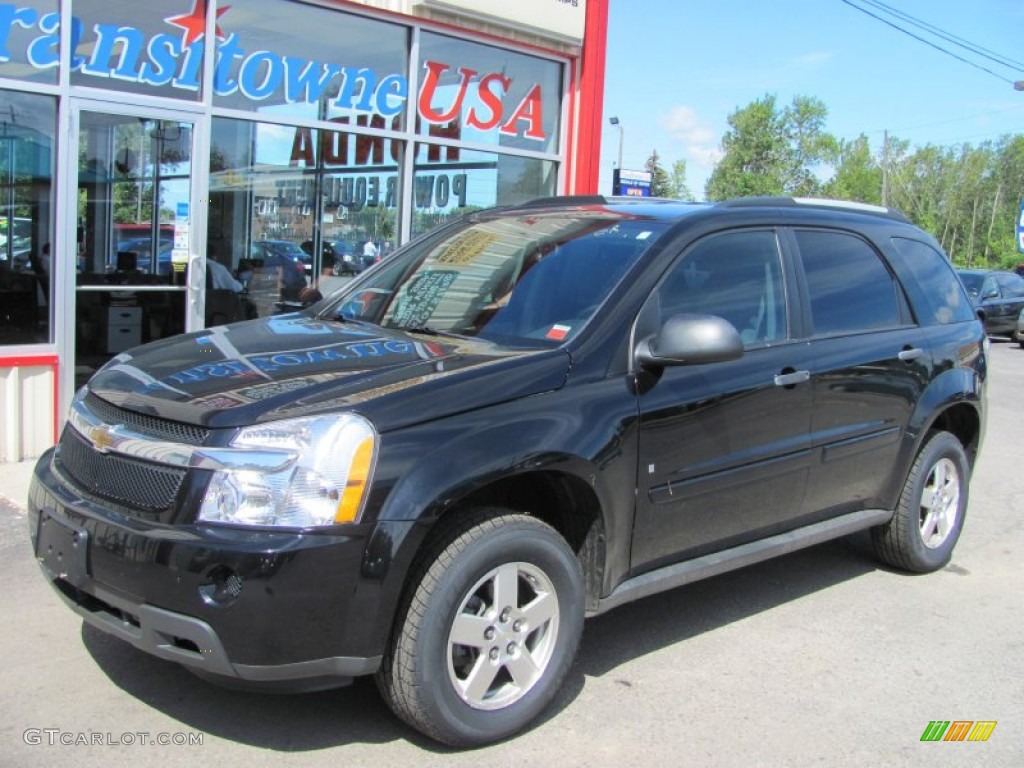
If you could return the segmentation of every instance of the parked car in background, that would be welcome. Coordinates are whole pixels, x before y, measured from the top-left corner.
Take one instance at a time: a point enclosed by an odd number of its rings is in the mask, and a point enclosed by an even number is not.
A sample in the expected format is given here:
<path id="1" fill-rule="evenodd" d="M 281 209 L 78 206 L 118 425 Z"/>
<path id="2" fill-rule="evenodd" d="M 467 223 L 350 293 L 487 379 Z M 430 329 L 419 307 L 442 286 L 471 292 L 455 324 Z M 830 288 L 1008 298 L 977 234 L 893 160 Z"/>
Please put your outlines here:
<path id="1" fill-rule="evenodd" d="M 1014 337 L 1023 349 L 1024 347 L 1024 310 L 1023 308 L 1018 316 L 1016 329 Z"/>
<path id="2" fill-rule="evenodd" d="M 1014 336 L 1017 329 L 1017 319 L 1024 306 L 1024 278 L 1010 271 L 961 269 L 957 271 L 972 302 L 982 318 L 988 334 L 995 335 Z"/>

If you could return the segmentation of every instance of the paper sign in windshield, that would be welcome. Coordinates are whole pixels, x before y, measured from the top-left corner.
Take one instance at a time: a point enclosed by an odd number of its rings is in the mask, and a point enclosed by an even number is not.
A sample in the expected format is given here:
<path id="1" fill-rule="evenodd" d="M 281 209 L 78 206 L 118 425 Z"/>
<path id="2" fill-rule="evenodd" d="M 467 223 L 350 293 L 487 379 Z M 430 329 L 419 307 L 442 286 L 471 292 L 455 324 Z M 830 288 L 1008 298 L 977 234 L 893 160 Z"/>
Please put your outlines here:
<path id="1" fill-rule="evenodd" d="M 470 264 L 486 251 L 488 247 L 499 238 L 496 234 L 478 231 L 467 231 L 454 238 L 443 250 L 437 258 L 439 264 L 462 266 Z"/>
<path id="2" fill-rule="evenodd" d="M 422 327 L 428 325 L 431 318 L 445 294 L 461 273 L 453 270 L 431 270 L 423 273 L 412 281 L 405 292 L 397 301 L 392 317 L 392 323 L 398 327 L 409 328 Z"/>

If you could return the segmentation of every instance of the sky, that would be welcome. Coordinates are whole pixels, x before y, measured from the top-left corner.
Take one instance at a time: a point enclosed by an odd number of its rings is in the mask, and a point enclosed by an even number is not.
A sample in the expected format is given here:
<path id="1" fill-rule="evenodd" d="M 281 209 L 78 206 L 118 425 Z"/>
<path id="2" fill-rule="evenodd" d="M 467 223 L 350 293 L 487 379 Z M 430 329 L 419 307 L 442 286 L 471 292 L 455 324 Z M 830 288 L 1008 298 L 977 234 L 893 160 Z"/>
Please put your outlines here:
<path id="1" fill-rule="evenodd" d="M 611 193 L 612 171 L 618 161 L 620 131 L 607 118 L 618 116 L 622 129 L 622 168 L 640 170 L 654 149 L 667 171 L 678 158 L 687 161 L 687 183 L 697 199 L 704 199 L 704 186 L 719 156 L 730 113 L 772 93 L 780 110 L 798 96 L 819 98 L 829 110 L 825 130 L 846 141 L 864 134 L 880 155 L 884 134 L 911 142 L 911 146 L 979 144 L 1006 134 L 1024 133 L 1024 91 L 1014 90 L 1013 82 L 1024 79 L 1024 0 L 853 0 L 849 1 L 971 62 L 960 61 L 838 0 L 610 0 L 599 193 Z M 1017 62 L 1019 70 L 1003 66 L 882 12 L 879 2 L 973 45 Z"/>

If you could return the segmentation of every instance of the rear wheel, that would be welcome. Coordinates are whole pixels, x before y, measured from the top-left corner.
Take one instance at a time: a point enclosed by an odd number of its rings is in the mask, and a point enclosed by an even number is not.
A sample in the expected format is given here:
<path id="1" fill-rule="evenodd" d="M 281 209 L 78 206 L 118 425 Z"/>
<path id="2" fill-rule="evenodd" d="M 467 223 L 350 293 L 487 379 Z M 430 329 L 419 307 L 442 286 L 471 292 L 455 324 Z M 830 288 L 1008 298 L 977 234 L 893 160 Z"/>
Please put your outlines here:
<path id="1" fill-rule="evenodd" d="M 583 580 L 573 552 L 555 530 L 535 518 L 502 510 L 484 510 L 452 531 L 427 558 L 397 623 L 394 638 L 376 682 L 395 714 L 426 735 L 452 746 L 476 746 L 511 736 L 532 721 L 553 698 L 573 661 L 583 626 Z"/>
<path id="2" fill-rule="evenodd" d="M 962 445 L 956 437 L 946 432 L 936 432 L 927 439 L 906 479 L 896 512 L 889 524 L 872 529 L 872 538 L 878 556 L 888 564 L 908 571 L 925 573 L 939 569 L 949 561 L 962 529 L 968 498 L 969 464 Z"/>

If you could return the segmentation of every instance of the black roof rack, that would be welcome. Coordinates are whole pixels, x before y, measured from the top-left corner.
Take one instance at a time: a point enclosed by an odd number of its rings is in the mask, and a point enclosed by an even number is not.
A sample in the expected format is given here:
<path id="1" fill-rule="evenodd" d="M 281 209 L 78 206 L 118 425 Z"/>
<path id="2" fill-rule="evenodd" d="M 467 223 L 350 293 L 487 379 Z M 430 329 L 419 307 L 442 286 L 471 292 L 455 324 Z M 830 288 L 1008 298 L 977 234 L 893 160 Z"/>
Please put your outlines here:
<path id="1" fill-rule="evenodd" d="M 527 202 L 512 206 L 513 209 L 518 208 L 523 208 L 540 207 L 552 205 L 603 205 L 609 203 L 608 199 L 601 195 L 570 195 L 566 196 L 553 196 L 538 198 Z"/>
<path id="2" fill-rule="evenodd" d="M 898 210 L 882 206 L 852 201 L 823 198 L 773 196 L 739 198 L 723 201 L 718 204 L 724 207 L 811 207 L 830 210 L 856 212 L 870 214 L 906 223 L 911 223 L 909 219 Z"/>

